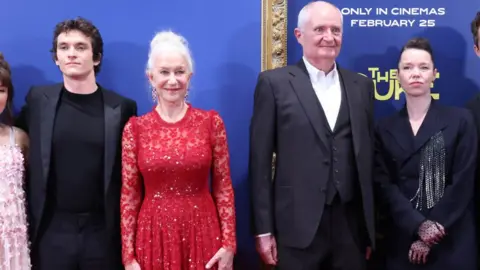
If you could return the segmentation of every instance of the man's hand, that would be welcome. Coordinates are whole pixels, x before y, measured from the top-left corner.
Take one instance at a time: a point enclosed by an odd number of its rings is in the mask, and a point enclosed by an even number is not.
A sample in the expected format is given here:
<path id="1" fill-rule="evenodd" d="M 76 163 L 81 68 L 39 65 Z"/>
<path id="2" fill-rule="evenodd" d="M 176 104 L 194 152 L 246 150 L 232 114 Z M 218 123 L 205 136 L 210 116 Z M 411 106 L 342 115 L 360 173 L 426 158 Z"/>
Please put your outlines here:
<path id="1" fill-rule="evenodd" d="M 266 235 L 268 236 L 261 236 L 256 238 L 256 247 L 257 251 L 260 255 L 264 263 L 270 265 L 276 265 L 277 261 L 277 247 L 276 242 L 274 236 L 270 235 Z"/>

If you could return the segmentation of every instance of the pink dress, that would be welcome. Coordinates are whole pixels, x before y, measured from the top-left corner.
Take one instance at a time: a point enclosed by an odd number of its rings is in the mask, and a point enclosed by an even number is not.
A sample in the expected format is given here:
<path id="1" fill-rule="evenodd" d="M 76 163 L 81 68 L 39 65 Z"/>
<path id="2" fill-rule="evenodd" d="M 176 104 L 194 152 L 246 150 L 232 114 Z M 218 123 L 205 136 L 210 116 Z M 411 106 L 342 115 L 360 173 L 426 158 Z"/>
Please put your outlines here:
<path id="1" fill-rule="evenodd" d="M 16 145 L 15 138 L 14 129 L 11 127 L 9 143 L 4 145 L 0 145 L 0 270 L 26 270 L 31 269 L 27 231 L 27 221 L 26 214 L 25 193 L 23 188 L 24 174 L 24 158 L 20 146 Z"/>

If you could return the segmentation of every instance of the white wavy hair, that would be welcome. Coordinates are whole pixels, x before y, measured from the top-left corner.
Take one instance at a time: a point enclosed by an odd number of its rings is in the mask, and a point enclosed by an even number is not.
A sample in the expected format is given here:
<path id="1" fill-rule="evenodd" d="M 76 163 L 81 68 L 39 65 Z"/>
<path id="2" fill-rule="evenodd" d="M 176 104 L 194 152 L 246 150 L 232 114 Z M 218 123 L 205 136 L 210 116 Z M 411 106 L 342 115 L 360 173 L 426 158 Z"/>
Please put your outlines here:
<path id="1" fill-rule="evenodd" d="M 164 30 L 166 31 L 161 31 L 155 34 L 154 38 L 150 41 L 150 48 L 148 57 L 147 68 L 146 66 L 147 72 L 152 68 L 155 58 L 158 54 L 163 53 L 179 52 L 185 57 L 187 64 L 188 71 L 193 72 L 193 63 L 191 51 L 190 51 L 187 40 L 182 36 L 170 30 Z"/>

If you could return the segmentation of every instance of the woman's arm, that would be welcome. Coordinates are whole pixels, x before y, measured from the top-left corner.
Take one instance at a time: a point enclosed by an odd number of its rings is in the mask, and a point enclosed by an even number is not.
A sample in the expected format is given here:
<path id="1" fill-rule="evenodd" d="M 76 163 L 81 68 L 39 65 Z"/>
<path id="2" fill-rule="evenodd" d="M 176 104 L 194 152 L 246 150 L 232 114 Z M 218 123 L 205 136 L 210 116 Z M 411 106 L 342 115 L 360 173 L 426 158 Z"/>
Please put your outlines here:
<path id="1" fill-rule="evenodd" d="M 445 187 L 444 194 L 438 203 L 434 206 L 429 214 L 428 219 L 439 223 L 445 228 L 448 234 L 448 228 L 452 226 L 465 212 L 469 204 L 473 202 L 474 191 L 475 187 L 475 178 L 478 141 L 476 127 L 472 115 L 467 111 L 463 111 L 464 115 L 459 125 L 458 138 L 457 136 L 455 151 L 452 160 L 453 162 L 451 176 L 451 183 Z"/>
<path id="2" fill-rule="evenodd" d="M 236 219 L 235 212 L 234 193 L 230 173 L 230 164 L 226 132 L 223 121 L 217 112 L 212 112 L 212 134 L 213 156 L 213 171 L 212 184 L 213 196 L 216 204 L 221 226 L 222 236 L 222 246 L 227 249 L 236 252 Z"/>
<path id="3" fill-rule="evenodd" d="M 136 118 L 132 116 L 125 126 L 122 139 L 122 183 L 120 204 L 121 218 L 122 255 L 123 262 L 126 266 L 135 261 L 135 236 L 137 224 L 137 217 L 141 205 L 142 195 L 142 179 L 137 164 L 138 161 L 137 150 L 136 136 L 134 127 Z"/>

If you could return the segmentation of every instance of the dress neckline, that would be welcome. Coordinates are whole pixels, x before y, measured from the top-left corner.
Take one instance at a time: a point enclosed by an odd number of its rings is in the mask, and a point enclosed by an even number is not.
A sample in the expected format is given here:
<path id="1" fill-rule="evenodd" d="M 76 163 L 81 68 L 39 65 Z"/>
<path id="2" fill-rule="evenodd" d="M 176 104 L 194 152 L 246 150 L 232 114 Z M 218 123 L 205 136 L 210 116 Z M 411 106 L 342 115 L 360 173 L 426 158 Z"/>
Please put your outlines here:
<path id="1" fill-rule="evenodd" d="M 155 116 L 158 121 L 164 125 L 173 126 L 179 125 L 188 120 L 190 114 L 192 109 L 191 105 L 188 103 L 186 103 L 187 108 L 185 113 L 183 117 L 177 121 L 175 122 L 168 122 L 164 120 L 156 109 L 156 104 L 153 108 L 153 110 L 152 112 Z"/>

